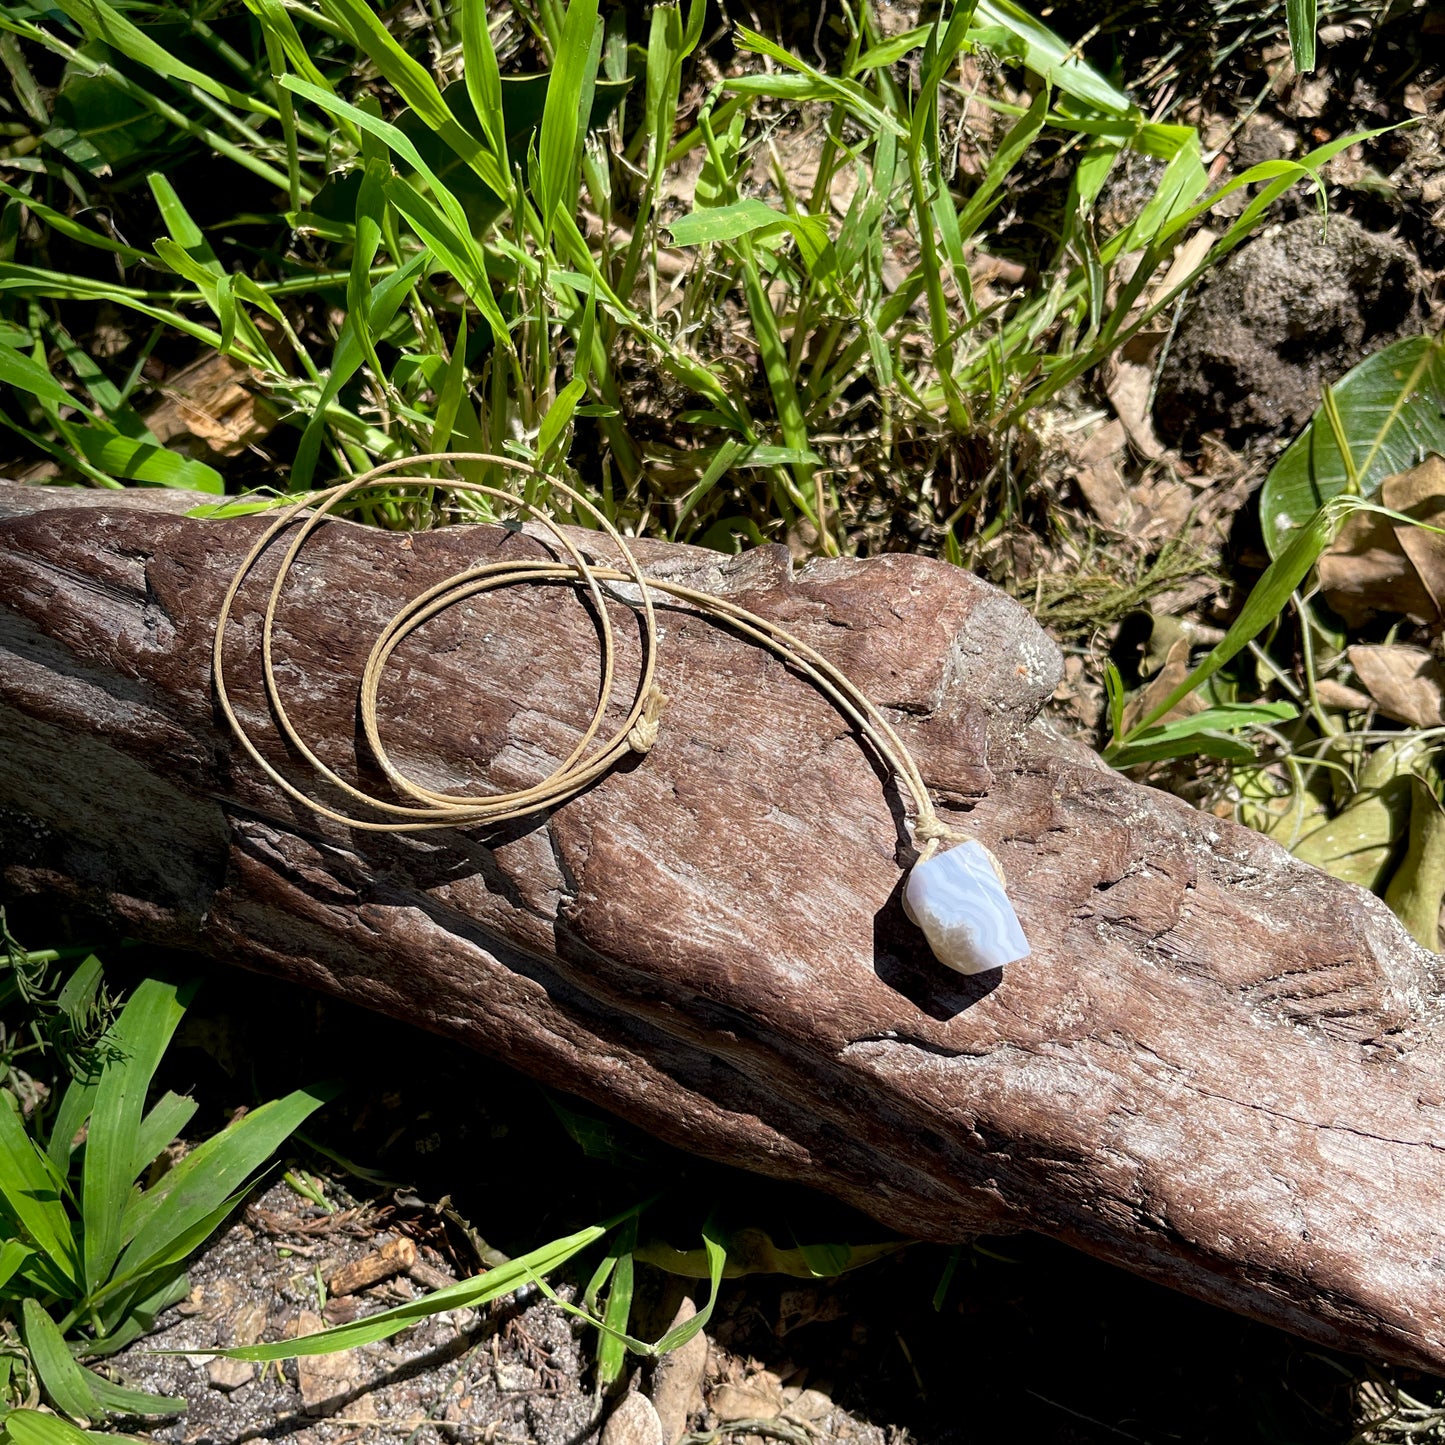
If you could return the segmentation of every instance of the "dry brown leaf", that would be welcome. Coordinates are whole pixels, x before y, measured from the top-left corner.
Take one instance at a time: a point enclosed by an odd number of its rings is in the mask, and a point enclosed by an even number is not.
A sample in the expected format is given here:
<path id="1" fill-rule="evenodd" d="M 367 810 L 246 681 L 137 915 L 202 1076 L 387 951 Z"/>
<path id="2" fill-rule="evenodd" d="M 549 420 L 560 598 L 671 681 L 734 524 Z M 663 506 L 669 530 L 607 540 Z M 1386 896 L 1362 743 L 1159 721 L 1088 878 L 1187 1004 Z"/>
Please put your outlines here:
<path id="1" fill-rule="evenodd" d="M 1350 628 L 1359 627 L 1377 615 L 1399 613 L 1421 624 L 1433 622 L 1438 614 L 1432 599 L 1400 545 L 1393 522 L 1381 515 L 1361 512 L 1352 516 L 1317 563 L 1321 587 L 1330 606 Z"/>
<path id="2" fill-rule="evenodd" d="M 1374 705 L 1373 699 L 1366 693 L 1338 682 L 1332 679 L 1320 679 L 1316 685 L 1316 695 L 1320 704 L 1326 708 L 1346 710 L 1365 710 Z"/>
<path id="3" fill-rule="evenodd" d="M 1147 460 L 1156 460 L 1164 454 L 1165 448 L 1155 432 L 1150 411 L 1150 395 L 1152 390 L 1154 369 L 1152 363 L 1146 364 L 1117 358 L 1105 370 L 1105 385 L 1106 393 L 1136 450 Z"/>
<path id="4" fill-rule="evenodd" d="M 1411 470 L 1386 479 L 1381 486 L 1381 500 L 1385 505 L 1432 527 L 1445 526 L 1445 459 L 1434 454 Z M 1445 536 L 1420 528 L 1394 523 L 1399 545 L 1414 567 L 1422 584 L 1433 600 L 1437 611 L 1445 614 Z"/>
<path id="5" fill-rule="evenodd" d="M 1350 627 L 1358 626 L 1379 614 L 1401 614 L 1420 624 L 1435 624 L 1445 609 L 1445 538 L 1374 513 L 1359 512 L 1350 518 L 1318 564 L 1321 586 L 1331 606 Z M 1385 480 L 1380 493 L 1383 504 L 1433 526 L 1445 525 L 1445 460 L 1433 455 L 1417 467 Z"/>
<path id="6" fill-rule="evenodd" d="M 1445 668 L 1425 649 L 1402 645 L 1355 645 L 1348 648 L 1347 655 L 1359 678 L 1384 714 L 1392 719 L 1420 728 L 1445 726 Z"/>

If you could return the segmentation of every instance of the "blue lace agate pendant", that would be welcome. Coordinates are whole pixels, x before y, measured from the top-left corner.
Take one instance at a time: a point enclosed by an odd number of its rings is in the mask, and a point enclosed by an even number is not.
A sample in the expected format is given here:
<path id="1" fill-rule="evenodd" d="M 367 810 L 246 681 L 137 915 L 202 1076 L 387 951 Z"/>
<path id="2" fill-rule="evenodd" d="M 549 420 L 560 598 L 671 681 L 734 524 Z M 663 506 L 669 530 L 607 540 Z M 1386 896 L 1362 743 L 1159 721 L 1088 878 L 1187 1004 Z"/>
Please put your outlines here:
<path id="1" fill-rule="evenodd" d="M 902 893 L 905 915 L 921 929 L 937 959 L 951 969 L 969 975 L 996 969 L 1029 956 L 1030 950 L 992 854 L 977 841 L 968 840 L 913 865 Z"/>

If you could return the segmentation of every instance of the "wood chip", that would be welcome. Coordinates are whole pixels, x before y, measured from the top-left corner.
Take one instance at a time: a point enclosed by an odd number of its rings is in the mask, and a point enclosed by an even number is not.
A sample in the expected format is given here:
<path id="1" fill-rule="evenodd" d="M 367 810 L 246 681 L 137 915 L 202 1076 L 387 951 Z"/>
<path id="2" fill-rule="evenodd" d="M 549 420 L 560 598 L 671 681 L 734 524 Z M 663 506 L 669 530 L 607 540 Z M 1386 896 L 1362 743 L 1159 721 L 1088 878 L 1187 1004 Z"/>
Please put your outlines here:
<path id="1" fill-rule="evenodd" d="M 162 444 L 179 437 L 194 437 L 205 443 L 207 448 L 223 457 L 235 456 L 268 434 L 279 421 L 274 408 L 248 388 L 257 378 L 251 369 L 223 355 L 212 353 L 171 376 L 160 388 L 162 400 L 145 415 L 146 424 Z"/>
<path id="2" fill-rule="evenodd" d="M 418 1265 L 417 1252 L 414 1242 L 406 1236 L 401 1236 L 364 1257 L 341 1266 L 326 1279 L 328 1292 L 333 1296 L 343 1296 L 365 1289 L 401 1273 L 410 1273 Z"/>

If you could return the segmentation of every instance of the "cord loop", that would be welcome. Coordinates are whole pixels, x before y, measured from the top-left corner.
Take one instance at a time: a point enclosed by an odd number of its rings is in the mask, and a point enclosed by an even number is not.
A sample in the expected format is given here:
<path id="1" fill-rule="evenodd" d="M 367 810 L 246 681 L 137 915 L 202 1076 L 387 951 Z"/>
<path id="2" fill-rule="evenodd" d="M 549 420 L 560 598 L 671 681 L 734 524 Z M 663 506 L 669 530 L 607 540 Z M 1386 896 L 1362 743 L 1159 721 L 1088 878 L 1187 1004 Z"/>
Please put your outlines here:
<path id="1" fill-rule="evenodd" d="M 645 575 L 623 536 L 590 500 L 566 483 L 517 460 L 480 452 L 432 453 L 388 462 L 338 486 L 304 496 L 265 528 L 235 572 L 218 612 L 212 659 L 218 706 L 246 754 L 284 793 L 317 814 L 355 829 L 393 833 L 473 826 L 519 819 L 564 804 L 631 752 L 644 756 L 655 745 L 667 697 L 656 684 L 658 632 L 652 595 L 658 592 L 701 613 L 778 656 L 820 690 L 866 738 L 914 799 L 920 858 L 931 856 L 941 841 L 965 838 L 939 821 L 917 764 L 883 713 L 839 669 L 793 634 L 721 597 Z M 506 792 L 483 794 L 439 791 L 411 778 L 389 757 L 378 720 L 379 689 L 389 660 L 403 640 L 428 621 L 461 602 L 499 587 L 536 582 L 570 583 L 589 592 L 601 632 L 601 681 L 590 723 L 570 755 L 543 782 Z M 542 526 L 563 554 L 560 558 L 526 558 L 481 564 L 453 575 L 405 603 L 378 635 L 361 674 L 359 708 L 366 741 L 392 788 L 408 802 L 394 802 L 359 789 L 323 762 L 299 734 L 281 695 L 273 643 L 277 612 L 293 565 L 308 539 L 340 504 L 387 477 L 388 488 L 436 490 L 503 501 Z M 261 629 L 262 672 L 266 695 L 279 731 L 325 783 L 381 817 L 358 816 L 313 798 L 287 778 L 263 755 L 235 712 L 227 687 L 223 652 L 227 629 L 241 588 L 273 541 L 299 521 L 270 586 Z M 391 475 L 404 467 L 479 461 L 546 484 L 589 518 L 616 550 L 621 565 L 599 565 L 587 556 L 542 506 L 501 488 L 463 480 Z M 599 740 L 615 678 L 615 638 L 605 602 L 609 596 L 633 609 L 641 620 L 642 654 L 630 708 L 613 734 Z M 631 584 L 637 598 L 623 597 L 607 583 Z"/>

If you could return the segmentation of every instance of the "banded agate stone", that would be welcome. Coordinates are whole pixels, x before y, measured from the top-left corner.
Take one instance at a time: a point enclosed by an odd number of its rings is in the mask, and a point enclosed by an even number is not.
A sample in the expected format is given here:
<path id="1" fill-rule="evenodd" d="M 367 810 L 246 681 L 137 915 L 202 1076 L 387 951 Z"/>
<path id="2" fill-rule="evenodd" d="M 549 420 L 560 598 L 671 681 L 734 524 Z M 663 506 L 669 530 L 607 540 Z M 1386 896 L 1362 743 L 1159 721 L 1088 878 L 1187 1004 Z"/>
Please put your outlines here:
<path id="1" fill-rule="evenodd" d="M 977 841 L 969 840 L 912 867 L 902 896 L 905 913 L 922 931 L 938 961 L 961 973 L 974 974 L 998 968 L 1026 957 L 1031 951 L 989 852 Z"/>

